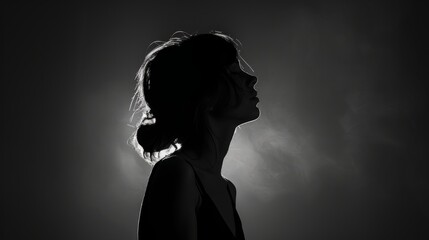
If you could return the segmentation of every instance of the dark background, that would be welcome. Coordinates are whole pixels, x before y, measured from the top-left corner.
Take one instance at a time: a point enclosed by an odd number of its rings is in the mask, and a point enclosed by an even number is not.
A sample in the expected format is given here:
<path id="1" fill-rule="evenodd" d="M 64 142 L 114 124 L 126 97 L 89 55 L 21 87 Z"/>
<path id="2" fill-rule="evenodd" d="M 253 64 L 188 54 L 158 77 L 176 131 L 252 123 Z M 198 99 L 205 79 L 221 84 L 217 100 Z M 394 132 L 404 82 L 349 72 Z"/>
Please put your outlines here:
<path id="1" fill-rule="evenodd" d="M 410 1 L 286 1 L 262 1 L 258 3 L 230 1 L 205 2 L 153 1 L 107 3 L 100 0 L 100 4 L 78 3 L 15 3 L 2 6 L 2 219 L 2 239 L 135 239 L 139 210 L 150 169 L 125 142 L 133 129 L 127 126 L 131 113 L 128 109 L 134 88 L 134 77 L 147 52 L 148 45 L 155 40 L 167 40 L 175 31 L 182 30 L 190 33 L 220 30 L 240 40 L 243 45 L 241 54 L 253 68 L 258 79 L 261 115 L 260 120 L 242 126 L 237 132 L 225 161 L 223 174 L 235 183 L 238 189 L 238 207 L 248 239 L 429 239 L 428 153 L 427 51 L 426 9 Z"/>

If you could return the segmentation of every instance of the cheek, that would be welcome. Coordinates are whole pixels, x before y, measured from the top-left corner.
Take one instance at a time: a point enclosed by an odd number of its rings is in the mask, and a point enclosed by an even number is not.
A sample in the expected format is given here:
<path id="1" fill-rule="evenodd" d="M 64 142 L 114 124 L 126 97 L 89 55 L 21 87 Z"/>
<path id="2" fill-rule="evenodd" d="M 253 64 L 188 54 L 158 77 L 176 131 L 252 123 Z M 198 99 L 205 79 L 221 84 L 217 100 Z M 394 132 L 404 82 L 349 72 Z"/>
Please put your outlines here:
<path id="1" fill-rule="evenodd" d="M 220 97 L 224 99 L 220 99 L 223 103 L 224 101 L 226 107 L 232 107 L 237 106 L 238 103 L 240 98 L 239 93 L 235 87 L 231 82 L 227 80 L 220 86 L 220 93 L 221 91 Z"/>
<path id="2" fill-rule="evenodd" d="M 240 103 L 241 105 L 243 100 L 244 102 L 245 92 L 243 86 L 240 85 L 238 81 L 237 83 L 237 79 L 230 79 L 230 80 L 228 83 L 228 92 L 229 96 L 231 99 L 231 106 L 238 106 Z"/>
<path id="3" fill-rule="evenodd" d="M 238 84 L 236 81 L 240 79 L 235 79 L 230 76 L 227 76 L 219 82 L 218 89 L 218 97 L 217 102 L 215 106 L 215 111 L 219 113 L 224 112 L 237 111 L 242 111 L 249 103 L 246 101 L 244 92 L 242 88 Z"/>

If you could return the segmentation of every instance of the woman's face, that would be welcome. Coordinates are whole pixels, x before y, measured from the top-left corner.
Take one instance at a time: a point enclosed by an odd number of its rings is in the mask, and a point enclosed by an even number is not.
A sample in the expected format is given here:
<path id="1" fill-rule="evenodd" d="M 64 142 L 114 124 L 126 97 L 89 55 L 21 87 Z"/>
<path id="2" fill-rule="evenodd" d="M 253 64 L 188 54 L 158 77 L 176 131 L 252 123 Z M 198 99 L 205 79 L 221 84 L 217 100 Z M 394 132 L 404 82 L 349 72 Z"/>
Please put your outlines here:
<path id="1" fill-rule="evenodd" d="M 257 92 L 254 88 L 257 82 L 257 78 L 254 76 L 249 74 L 242 69 L 238 60 L 225 67 L 227 75 L 227 79 L 229 95 L 233 97 L 232 102 L 232 106 L 225 110 L 222 115 L 227 118 L 233 120 L 237 123 L 240 124 L 248 122 L 254 120 L 258 118 L 260 114 L 258 107 L 256 106 L 259 101 L 259 98 L 257 98 Z M 236 91 L 233 91 L 235 87 Z M 238 104 L 236 103 L 241 102 Z"/>

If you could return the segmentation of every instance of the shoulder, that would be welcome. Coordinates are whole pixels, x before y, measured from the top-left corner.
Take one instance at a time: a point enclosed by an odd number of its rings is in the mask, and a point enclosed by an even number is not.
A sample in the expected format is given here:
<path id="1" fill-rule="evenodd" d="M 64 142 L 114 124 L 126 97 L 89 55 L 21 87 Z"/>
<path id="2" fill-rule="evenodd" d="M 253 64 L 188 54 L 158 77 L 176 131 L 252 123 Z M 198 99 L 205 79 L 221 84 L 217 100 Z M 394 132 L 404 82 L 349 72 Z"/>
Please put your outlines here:
<path id="1" fill-rule="evenodd" d="M 175 156 L 173 156 L 168 158 L 161 160 L 155 164 L 154 168 L 157 167 L 158 169 L 162 169 L 164 171 L 171 171 L 184 174 L 194 174 L 193 168 L 192 167 L 187 161 Z"/>
<path id="2" fill-rule="evenodd" d="M 161 160 L 155 164 L 152 170 L 150 178 L 152 183 L 156 185 L 167 185 L 171 188 L 182 186 L 186 186 L 190 188 L 196 185 L 195 173 L 191 165 L 183 159 L 174 156 L 166 159 Z"/>
<path id="3" fill-rule="evenodd" d="M 140 238 L 159 239 L 197 239 L 193 237 L 196 233 L 196 210 L 199 204 L 201 198 L 196 185 L 195 175 L 191 166 L 185 161 L 176 157 L 169 157 L 168 159 L 162 160 L 156 163 L 152 170 L 145 194 L 140 215 L 139 230 Z"/>
<path id="4" fill-rule="evenodd" d="M 191 204 L 191 206 L 198 203 L 200 196 L 194 171 L 191 165 L 182 159 L 175 157 L 170 157 L 170 158 L 162 160 L 156 163 L 152 170 L 146 192 L 145 196 L 149 199 L 149 198 L 158 202 L 173 202 L 176 204 Z M 171 208 L 175 204 L 170 204 Z"/>

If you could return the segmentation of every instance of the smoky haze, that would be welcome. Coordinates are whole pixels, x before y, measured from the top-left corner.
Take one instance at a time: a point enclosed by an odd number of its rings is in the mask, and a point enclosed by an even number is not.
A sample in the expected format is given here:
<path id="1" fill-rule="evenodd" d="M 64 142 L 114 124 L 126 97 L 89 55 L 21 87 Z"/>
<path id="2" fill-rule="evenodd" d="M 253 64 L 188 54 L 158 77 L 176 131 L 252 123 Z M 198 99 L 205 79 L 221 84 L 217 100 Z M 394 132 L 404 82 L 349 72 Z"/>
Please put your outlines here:
<path id="1" fill-rule="evenodd" d="M 224 164 L 223 174 L 234 182 L 238 190 L 237 205 L 247 240 L 321 239 L 429 239 L 428 154 L 427 71 L 423 72 L 423 52 L 427 50 L 427 41 L 423 36 L 423 7 L 408 1 L 289 1 L 263 1 L 256 3 L 233 1 L 202 2 L 144 1 L 137 3 L 104 3 L 99 5 L 86 3 L 50 4 L 46 3 L 12 4 L 5 6 L 3 17 L 2 138 L 2 196 L 5 239 L 136 239 L 139 209 L 151 169 L 126 143 L 133 129 L 127 126 L 131 114 L 128 110 L 135 84 L 134 77 L 146 54 L 148 45 L 156 40 L 166 41 L 176 30 L 191 33 L 219 30 L 242 42 L 241 54 L 254 70 L 258 80 L 260 118 L 237 129 Z"/>

